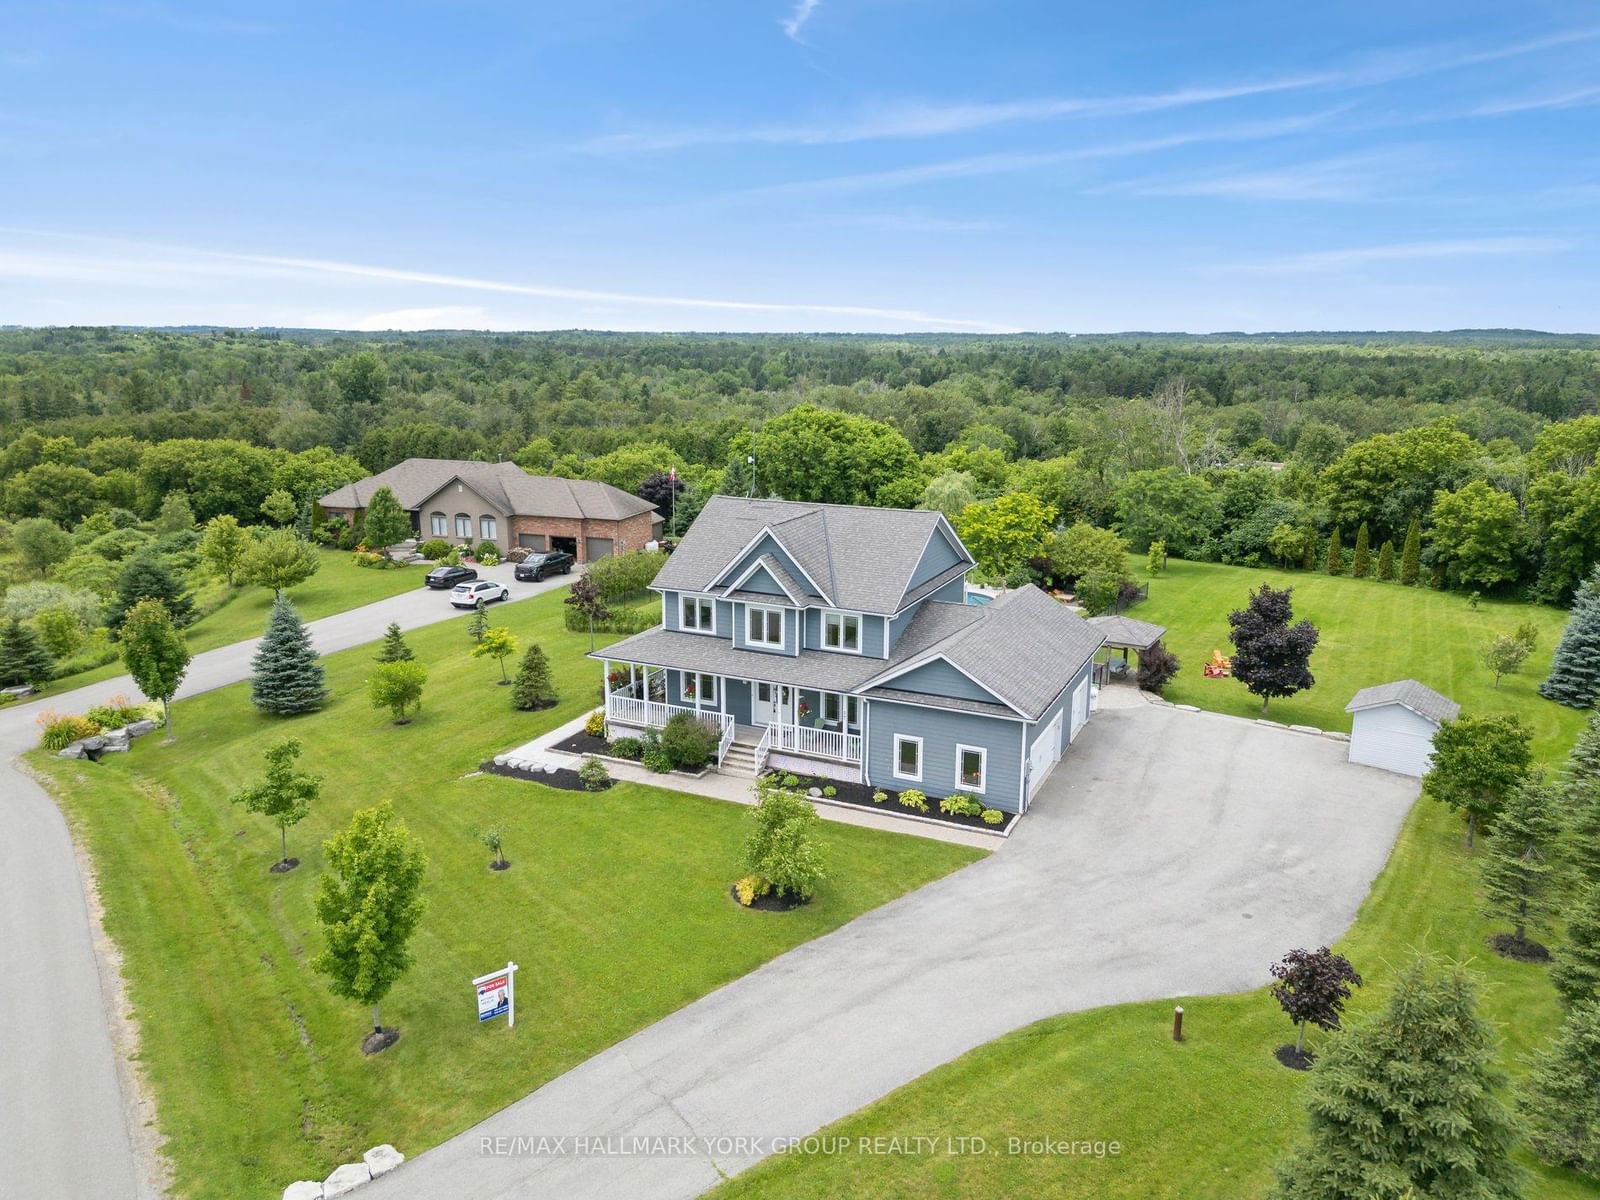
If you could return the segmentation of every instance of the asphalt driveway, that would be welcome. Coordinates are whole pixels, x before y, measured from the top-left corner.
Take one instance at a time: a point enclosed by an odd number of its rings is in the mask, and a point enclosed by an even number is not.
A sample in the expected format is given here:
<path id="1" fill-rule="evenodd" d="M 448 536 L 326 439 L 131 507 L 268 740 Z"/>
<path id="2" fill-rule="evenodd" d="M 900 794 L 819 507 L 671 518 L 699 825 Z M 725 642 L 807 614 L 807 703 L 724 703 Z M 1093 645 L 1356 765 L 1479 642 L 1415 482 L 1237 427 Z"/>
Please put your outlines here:
<path id="1" fill-rule="evenodd" d="M 774 1139 L 807 1135 L 979 1044 L 1051 1014 L 1131 1001 L 1246 989 L 1266 982 L 1268 965 L 1289 948 L 1332 942 L 1349 926 L 1419 789 L 1416 781 L 1345 762 L 1345 744 L 1210 714 L 1142 706 L 1101 712 L 1086 727 L 1009 842 L 993 855 L 794 950 L 620 1043 L 369 1187 L 370 1200 L 451 1195 L 678 1200 L 698 1194 L 770 1153 Z M 647 1155 L 539 1145 L 536 1138 L 689 1138 L 667 1153 Z"/>

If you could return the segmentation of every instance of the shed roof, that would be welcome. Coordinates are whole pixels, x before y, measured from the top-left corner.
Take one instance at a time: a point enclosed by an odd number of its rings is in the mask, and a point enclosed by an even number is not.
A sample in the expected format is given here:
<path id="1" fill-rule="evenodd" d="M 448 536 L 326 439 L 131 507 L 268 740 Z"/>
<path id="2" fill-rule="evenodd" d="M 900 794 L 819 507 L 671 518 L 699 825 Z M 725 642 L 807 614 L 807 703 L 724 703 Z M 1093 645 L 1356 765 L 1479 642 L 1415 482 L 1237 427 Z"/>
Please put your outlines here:
<path id="1" fill-rule="evenodd" d="M 1121 615 L 1104 615 L 1087 618 L 1088 623 L 1105 635 L 1105 644 L 1112 647 L 1145 650 L 1163 637 L 1167 631 L 1166 627 Z"/>
<path id="2" fill-rule="evenodd" d="M 1347 704 L 1345 711 L 1351 712 L 1390 705 L 1400 705 L 1435 723 L 1455 719 L 1460 711 L 1461 705 L 1417 681 L 1408 679 L 1364 688 Z"/>

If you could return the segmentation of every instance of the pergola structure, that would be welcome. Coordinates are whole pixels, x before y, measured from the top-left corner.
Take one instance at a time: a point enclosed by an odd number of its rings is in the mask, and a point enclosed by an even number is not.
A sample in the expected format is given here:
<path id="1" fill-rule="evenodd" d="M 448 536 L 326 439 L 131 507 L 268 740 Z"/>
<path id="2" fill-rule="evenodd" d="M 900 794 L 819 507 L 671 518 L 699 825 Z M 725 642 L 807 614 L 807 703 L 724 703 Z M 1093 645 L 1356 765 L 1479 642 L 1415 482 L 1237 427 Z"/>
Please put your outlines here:
<path id="1" fill-rule="evenodd" d="M 1089 618 L 1088 623 L 1104 635 L 1106 648 L 1122 650 L 1123 663 L 1127 663 L 1130 650 L 1143 653 L 1164 637 L 1167 631 L 1166 627 L 1120 615 L 1103 615 Z"/>

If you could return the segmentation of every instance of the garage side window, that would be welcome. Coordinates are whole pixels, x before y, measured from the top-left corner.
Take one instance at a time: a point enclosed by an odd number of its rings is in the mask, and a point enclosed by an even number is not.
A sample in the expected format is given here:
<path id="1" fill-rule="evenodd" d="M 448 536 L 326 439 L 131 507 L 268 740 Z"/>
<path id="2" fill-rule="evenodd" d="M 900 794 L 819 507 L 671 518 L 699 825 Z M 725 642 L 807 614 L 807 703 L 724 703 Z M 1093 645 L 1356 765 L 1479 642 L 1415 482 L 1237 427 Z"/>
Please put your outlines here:
<path id="1" fill-rule="evenodd" d="M 470 514 L 458 513 L 454 517 L 455 536 L 465 539 L 470 539 L 472 535 L 472 526 Z"/>
<path id="2" fill-rule="evenodd" d="M 984 748 L 956 745 L 956 786 L 969 791 L 981 792 L 985 791 L 986 765 L 986 752 Z"/>
<path id="3" fill-rule="evenodd" d="M 919 782 L 922 778 L 922 755 L 923 743 L 921 738 L 908 735 L 896 735 L 894 739 L 894 760 L 893 773 L 898 778 Z"/>
<path id="4" fill-rule="evenodd" d="M 481 540 L 494 541 L 497 537 L 497 522 L 494 516 L 483 515 L 479 520 Z"/>
<path id="5" fill-rule="evenodd" d="M 430 529 L 432 536 L 443 537 L 447 535 L 448 530 L 446 514 L 437 511 L 430 514 Z"/>

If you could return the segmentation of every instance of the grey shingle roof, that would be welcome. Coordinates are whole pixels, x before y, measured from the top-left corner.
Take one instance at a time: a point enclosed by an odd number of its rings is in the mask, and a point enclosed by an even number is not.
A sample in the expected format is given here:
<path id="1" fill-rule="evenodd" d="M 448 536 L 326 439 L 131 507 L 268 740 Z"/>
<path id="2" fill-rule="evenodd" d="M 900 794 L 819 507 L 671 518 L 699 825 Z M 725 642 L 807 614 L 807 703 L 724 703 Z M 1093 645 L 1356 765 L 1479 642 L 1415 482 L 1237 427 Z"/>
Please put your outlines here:
<path id="1" fill-rule="evenodd" d="M 1453 720 L 1459 715 L 1461 705 L 1417 681 L 1408 679 L 1365 688 L 1359 691 L 1347 705 L 1345 711 L 1350 712 L 1393 704 L 1398 704 L 1430 720 L 1437 722 Z"/>
<path id="2" fill-rule="evenodd" d="M 652 503 L 603 482 L 530 475 L 511 462 L 487 463 L 464 460 L 413 458 L 321 497 L 324 507 L 366 508 L 373 493 L 384 485 L 392 488 L 402 508 L 415 509 L 454 479 L 459 479 L 507 515 L 518 515 L 619 520 L 655 509 Z"/>
<path id="3" fill-rule="evenodd" d="M 1121 615 L 1102 615 L 1088 618 L 1088 623 L 1104 634 L 1107 645 L 1137 649 L 1147 648 L 1166 634 L 1166 627 Z"/>
<path id="4" fill-rule="evenodd" d="M 871 687 L 860 693 L 867 698 L 902 702 L 923 706 L 929 706 L 1013 720 L 1017 720 L 1016 714 L 1006 706 L 970 699 L 949 697 L 909 691 L 887 687 Z"/>
<path id="5" fill-rule="evenodd" d="M 829 505 L 715 496 L 706 504 L 653 585 L 668 590 L 711 591 L 732 560 L 767 528 L 822 593 L 825 601 L 836 608 L 891 614 L 903 606 L 905 595 L 928 539 L 942 519 L 937 512 Z M 814 589 L 802 578 L 795 581 L 809 593 Z"/>
<path id="6" fill-rule="evenodd" d="M 589 657 L 732 676 L 747 679 L 844 692 L 854 691 L 885 668 L 884 660 L 857 655 L 812 651 L 795 656 L 735 648 L 728 639 L 700 634 L 670 631 L 660 627 L 633 636 L 593 653 Z"/>

